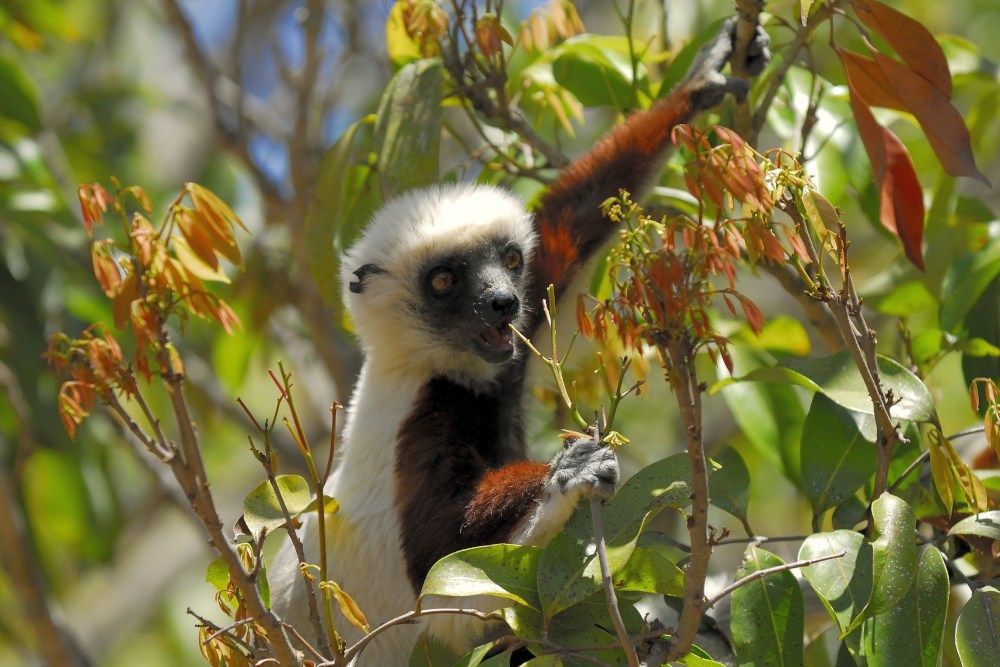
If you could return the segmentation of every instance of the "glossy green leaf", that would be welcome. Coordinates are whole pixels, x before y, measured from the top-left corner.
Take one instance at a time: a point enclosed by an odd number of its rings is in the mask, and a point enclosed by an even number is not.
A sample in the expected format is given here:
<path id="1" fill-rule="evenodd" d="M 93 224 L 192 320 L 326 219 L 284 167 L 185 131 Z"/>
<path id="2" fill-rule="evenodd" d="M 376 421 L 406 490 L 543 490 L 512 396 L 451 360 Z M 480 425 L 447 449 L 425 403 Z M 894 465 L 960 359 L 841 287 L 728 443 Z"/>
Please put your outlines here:
<path id="1" fill-rule="evenodd" d="M 868 504 L 864 502 L 855 495 L 852 495 L 839 504 L 834 510 L 831 518 L 834 529 L 852 529 L 863 520 L 867 511 Z"/>
<path id="2" fill-rule="evenodd" d="M 883 314 L 895 317 L 908 317 L 920 313 L 932 310 L 937 307 L 938 303 L 936 299 L 921 281 L 914 280 L 899 285 L 877 303 L 876 309 Z"/>
<path id="3" fill-rule="evenodd" d="M 388 199 L 411 189 L 437 183 L 439 175 L 439 156 L 442 121 L 443 67 L 440 59 L 424 59 L 406 65 L 393 78 L 385 90 L 378 109 L 374 135 L 378 171 L 382 177 L 384 186 L 383 194 Z"/>
<path id="4" fill-rule="evenodd" d="M 871 667 L 894 667 L 898 665 L 911 665 L 915 667 L 938 667 L 941 663 L 942 650 L 949 595 L 948 572 L 940 552 L 932 545 L 925 545 L 921 551 L 918 563 L 917 575 L 907 594 L 892 608 L 869 620 L 864 627 L 865 655 Z"/>
<path id="5" fill-rule="evenodd" d="M 664 594 L 678 597 L 683 595 L 684 585 L 684 574 L 677 566 L 653 550 L 637 546 L 625 565 L 613 578 L 613 586 L 619 590 Z"/>
<path id="6" fill-rule="evenodd" d="M 993 589 L 982 589 L 974 593 L 962 611 L 956 627 L 956 645 L 963 667 L 996 667 L 1000 653 L 1000 593 Z"/>
<path id="7" fill-rule="evenodd" d="M 966 518 L 954 525 L 948 532 L 948 536 L 959 535 L 976 535 L 995 540 L 1000 540 L 1000 511 L 994 510 L 974 515 Z"/>
<path id="8" fill-rule="evenodd" d="M 798 356 L 808 356 L 811 351 L 811 344 L 808 334 L 802 324 L 794 318 L 784 315 L 778 315 L 768 319 L 759 335 L 753 334 L 749 328 L 742 329 L 734 338 L 752 347 L 766 350 L 775 353 Z"/>
<path id="9" fill-rule="evenodd" d="M 341 292 L 339 276 L 339 258 L 345 247 L 338 247 L 337 238 L 346 213 L 345 202 L 349 195 L 345 190 L 346 176 L 350 167 L 355 137 L 365 119 L 350 126 L 328 150 L 321 163 L 306 215 L 305 232 L 308 245 L 308 261 L 310 271 L 320 291 L 324 304 L 338 312 L 342 311 Z"/>
<path id="10" fill-rule="evenodd" d="M 722 467 L 713 473 L 709 483 L 711 504 L 737 517 L 747 527 L 747 511 L 751 488 L 751 480 L 749 471 L 742 457 L 737 450 L 730 446 L 726 446 L 712 458 Z"/>
<path id="11" fill-rule="evenodd" d="M 800 441 L 805 415 L 801 402 L 792 387 L 779 384 L 751 382 L 736 382 L 724 387 L 722 394 L 742 432 L 764 458 L 786 477 L 798 486 L 801 482 L 799 458 Z M 741 373 L 767 363 L 764 356 L 758 352 L 734 344 L 730 349 L 736 373 Z"/>
<path id="12" fill-rule="evenodd" d="M 228 586 L 230 579 L 228 568 L 221 556 L 208 565 L 206 576 L 206 581 L 212 585 L 218 591 L 225 590 Z"/>
<path id="13" fill-rule="evenodd" d="M 780 365 L 756 369 L 743 377 L 724 380 L 717 383 L 710 389 L 712 393 L 739 381 L 771 382 L 796 385 L 825 394 L 829 398 L 843 407 L 861 412 L 874 413 L 872 403 L 863 380 L 849 351 L 845 350 L 830 357 L 821 359 L 809 358 L 789 358 L 782 361 Z M 894 396 L 900 400 L 891 409 L 891 415 L 895 418 L 910 421 L 922 422 L 931 420 L 936 415 L 933 400 L 925 385 L 911 372 L 894 360 L 879 355 L 877 360 L 881 381 L 885 390 L 892 389 Z"/>
<path id="14" fill-rule="evenodd" d="M 339 504 L 336 499 L 329 496 L 323 495 L 324 503 L 323 507 L 325 517 L 336 513 L 339 511 Z M 300 513 L 301 514 L 312 512 L 317 512 L 318 508 L 318 498 L 314 498 Z"/>
<path id="15" fill-rule="evenodd" d="M 422 633 L 415 644 L 409 659 L 408 667 L 451 667 L 458 657 L 438 639 L 426 633 Z"/>
<path id="16" fill-rule="evenodd" d="M 477 667 L 482 663 L 485 656 L 493 646 L 492 642 L 477 647 L 455 662 L 451 667 Z"/>
<path id="17" fill-rule="evenodd" d="M 270 533 L 284 525 L 285 519 L 278 499 L 269 481 L 263 481 L 246 496 L 244 503 L 244 519 L 254 538 L 259 539 L 261 531 L 265 529 Z M 290 515 L 294 516 L 306 508 L 311 500 L 309 486 L 303 477 L 296 475 L 278 475 L 275 480 Z"/>
<path id="18" fill-rule="evenodd" d="M 867 603 L 871 595 L 872 581 L 873 550 L 860 533 L 849 530 L 837 530 L 832 532 L 812 534 L 803 542 L 798 555 L 798 560 L 809 560 L 846 551 L 845 556 L 816 563 L 801 569 L 802 575 L 811 585 L 837 623 L 841 631 L 845 631 Z"/>
<path id="19" fill-rule="evenodd" d="M 801 444 L 801 467 L 803 490 L 813 509 L 813 514 L 818 515 L 839 504 L 860 489 L 874 473 L 877 457 L 877 450 L 874 441 L 874 421 L 871 415 L 845 409 L 821 393 L 816 393 L 804 425 Z M 870 429 L 865 422 L 872 422 Z"/>
<path id="20" fill-rule="evenodd" d="M 762 667 L 766 666 L 803 667 L 804 600 L 795 576 L 789 571 L 781 571 L 752 582 L 737 589 L 732 596 L 732 632 L 738 658 L 742 667 Z M 734 576 L 738 580 L 754 572 L 784 564 L 780 558 L 758 547 L 752 546 L 747 549 L 743 563 Z"/>
<path id="21" fill-rule="evenodd" d="M 590 35 L 581 35 L 566 42 L 560 49 L 561 54 L 552 64 L 552 72 L 556 82 L 570 91 L 586 107 L 610 106 L 616 109 L 632 107 L 631 65 L 627 57 L 609 49 L 603 49 L 589 41 Z"/>
<path id="22" fill-rule="evenodd" d="M 708 658 L 703 657 L 692 652 L 677 662 L 677 664 L 687 667 L 725 667 L 720 663 Z"/>
<path id="23" fill-rule="evenodd" d="M 984 247 L 974 252 L 966 253 L 953 260 L 944 277 L 941 289 L 941 305 L 939 313 L 940 328 L 947 331 L 955 331 L 959 330 L 967 315 L 987 287 L 1000 273 L 1000 236 L 992 233 L 989 241 Z"/>
<path id="24" fill-rule="evenodd" d="M 38 94 L 35 85 L 24 73 L 19 64 L 7 57 L 0 57 L 0 116 L 13 120 L 27 127 L 31 131 L 36 132 L 42 130 L 42 124 L 37 102 Z"/>
<path id="25" fill-rule="evenodd" d="M 873 565 L 872 595 L 865 608 L 853 621 L 849 631 L 859 627 L 863 621 L 891 609 L 905 596 L 913 581 L 916 570 L 917 558 L 914 534 L 915 518 L 912 508 L 902 500 L 888 493 L 884 493 L 872 505 L 874 528 L 872 535 Z"/>
<path id="26" fill-rule="evenodd" d="M 620 488 L 615 497 L 602 508 L 602 519 L 610 566 L 613 575 L 623 568 L 631 555 L 638 537 L 646 521 L 667 506 L 686 506 L 689 502 L 690 469 L 686 454 L 678 454 L 661 460 L 639 471 Z M 558 612 L 590 596 L 600 588 L 601 576 L 594 544 L 592 516 L 589 502 L 582 502 L 563 530 L 544 549 L 538 567 L 538 589 L 545 618 L 549 620 Z"/>
<path id="27" fill-rule="evenodd" d="M 538 547 L 499 544 L 463 550 L 446 556 L 431 567 L 419 596 L 431 595 L 460 596 L 487 595 L 502 597 L 537 610 L 541 607 L 534 584 L 537 578 L 542 549 Z"/>

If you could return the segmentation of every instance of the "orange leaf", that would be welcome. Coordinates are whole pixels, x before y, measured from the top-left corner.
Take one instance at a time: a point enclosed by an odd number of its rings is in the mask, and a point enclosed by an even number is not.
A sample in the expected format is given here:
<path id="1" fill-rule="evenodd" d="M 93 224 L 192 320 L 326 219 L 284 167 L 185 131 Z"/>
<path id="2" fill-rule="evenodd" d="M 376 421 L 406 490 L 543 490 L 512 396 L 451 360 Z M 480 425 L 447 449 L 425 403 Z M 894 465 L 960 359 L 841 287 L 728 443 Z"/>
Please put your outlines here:
<path id="1" fill-rule="evenodd" d="M 122 282 L 120 271 L 110 253 L 111 239 L 92 243 L 92 260 L 95 275 L 105 294 L 109 297 L 113 297 Z"/>
<path id="2" fill-rule="evenodd" d="M 113 301 L 113 314 L 116 327 L 121 330 L 125 328 L 130 316 L 130 310 L 132 301 L 139 298 L 138 280 L 135 272 L 130 272 L 126 277 Z"/>
<path id="3" fill-rule="evenodd" d="M 843 66 L 847 69 L 855 89 L 870 106 L 889 108 L 910 113 L 910 110 L 899 97 L 875 60 L 850 51 L 841 51 Z"/>
<path id="4" fill-rule="evenodd" d="M 214 252 L 212 236 L 201 224 L 200 216 L 196 218 L 191 210 L 180 207 L 176 207 L 174 219 L 178 224 L 190 250 L 206 265 L 213 271 L 217 271 L 219 267 L 218 260 Z"/>
<path id="5" fill-rule="evenodd" d="M 900 63 L 874 50 L 875 61 L 899 97 L 914 114 L 946 172 L 952 176 L 969 176 L 990 185 L 988 178 L 977 169 L 972 151 L 970 135 L 962 117 L 944 94 L 921 76 Z"/>
<path id="6" fill-rule="evenodd" d="M 927 28 L 918 21 L 875 0 L 852 0 L 857 15 L 864 24 L 887 42 L 911 69 L 950 99 L 952 92 L 952 82 L 946 58 L 940 46 Z"/>
<path id="7" fill-rule="evenodd" d="M 197 211 L 211 215 L 217 224 L 220 219 L 232 225 L 238 226 L 249 234 L 249 231 L 228 205 L 211 191 L 195 183 L 188 183 L 186 186 Z M 220 223 L 220 229 L 226 226 Z"/>

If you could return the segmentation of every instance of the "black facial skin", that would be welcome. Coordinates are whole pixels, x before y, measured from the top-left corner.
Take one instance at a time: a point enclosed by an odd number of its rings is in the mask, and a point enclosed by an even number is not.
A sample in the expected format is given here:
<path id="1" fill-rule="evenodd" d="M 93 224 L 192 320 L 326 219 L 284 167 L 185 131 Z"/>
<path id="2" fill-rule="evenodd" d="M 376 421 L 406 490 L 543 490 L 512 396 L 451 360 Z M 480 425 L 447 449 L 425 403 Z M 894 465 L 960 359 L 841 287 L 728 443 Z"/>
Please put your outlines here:
<path id="1" fill-rule="evenodd" d="M 457 350 L 472 353 L 491 363 L 502 363 L 512 358 L 514 350 L 513 335 L 507 325 L 519 316 L 523 294 L 523 278 L 526 261 L 520 248 L 513 242 L 493 241 L 473 250 L 438 258 L 429 263 L 423 272 L 422 295 L 424 318 L 441 338 Z"/>

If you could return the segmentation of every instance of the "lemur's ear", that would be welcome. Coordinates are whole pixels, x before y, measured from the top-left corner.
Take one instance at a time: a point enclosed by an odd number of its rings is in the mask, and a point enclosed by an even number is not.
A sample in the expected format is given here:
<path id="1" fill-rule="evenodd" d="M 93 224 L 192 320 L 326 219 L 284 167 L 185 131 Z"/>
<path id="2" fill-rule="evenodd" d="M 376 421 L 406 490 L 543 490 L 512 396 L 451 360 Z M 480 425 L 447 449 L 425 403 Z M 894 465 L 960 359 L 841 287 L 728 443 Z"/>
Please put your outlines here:
<path id="1" fill-rule="evenodd" d="M 358 282 L 353 282 L 349 284 L 349 290 L 353 293 L 359 294 L 363 292 L 365 285 L 365 278 L 369 275 L 386 273 L 386 271 L 375 264 L 370 263 L 362 266 L 352 273 L 358 278 Z"/>

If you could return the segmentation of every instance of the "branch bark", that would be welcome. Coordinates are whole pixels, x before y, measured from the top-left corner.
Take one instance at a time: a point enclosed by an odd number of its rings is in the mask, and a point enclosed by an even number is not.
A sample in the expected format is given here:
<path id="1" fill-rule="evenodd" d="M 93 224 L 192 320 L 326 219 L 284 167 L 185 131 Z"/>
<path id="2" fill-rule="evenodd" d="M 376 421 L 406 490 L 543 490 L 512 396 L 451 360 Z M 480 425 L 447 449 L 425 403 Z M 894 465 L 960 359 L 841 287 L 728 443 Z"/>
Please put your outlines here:
<path id="1" fill-rule="evenodd" d="M 691 551 L 685 574 L 684 602 L 676 633 L 671 638 L 665 661 L 678 660 L 690 651 L 705 608 L 704 587 L 713 548 L 708 533 L 708 515 L 709 493 L 707 468 L 702 439 L 701 388 L 698 383 L 690 341 L 685 338 L 674 338 L 659 346 L 661 356 L 668 372 L 668 378 L 677 400 L 684 430 L 691 473 L 691 514 L 687 520 Z"/>
<path id="2" fill-rule="evenodd" d="M 605 592 L 609 612 L 618 637 L 630 667 L 639 667 L 638 658 L 634 647 L 626 629 L 618 607 L 617 597 L 614 590 L 606 548 L 601 517 L 601 501 L 596 497 L 591 497 L 590 501 L 595 537 L 596 548 L 602 576 L 602 586 Z"/>
<path id="3" fill-rule="evenodd" d="M 759 15 L 765 5 L 764 0 L 736 0 L 736 6 L 739 18 L 736 30 L 736 35 L 731 62 L 733 76 L 748 81 L 750 77 L 744 66 L 747 60 L 747 51 L 755 33 L 759 20 Z M 734 103 L 734 123 L 735 129 L 752 147 L 756 147 L 757 141 L 757 131 L 754 127 L 752 104 L 749 94 L 743 101 Z"/>
<path id="4" fill-rule="evenodd" d="M 0 464 L 0 536 L 0 562 L 7 573 L 9 581 L 20 603 L 26 619 L 32 629 L 38 650 L 49 667 L 87 667 L 90 663 L 67 632 L 54 619 L 33 558 L 26 550 L 27 539 L 21 518 L 17 512 L 9 479 L 6 470 Z"/>

